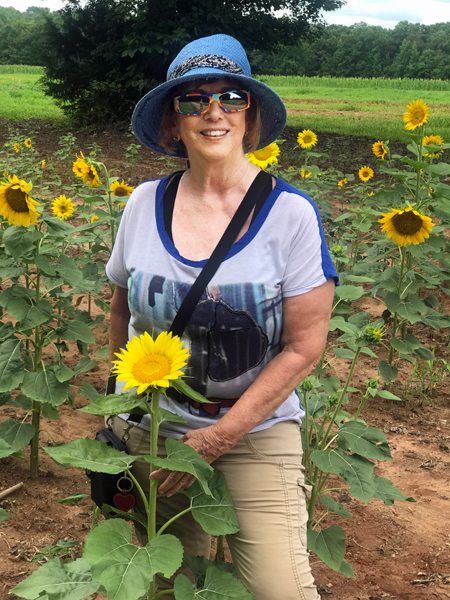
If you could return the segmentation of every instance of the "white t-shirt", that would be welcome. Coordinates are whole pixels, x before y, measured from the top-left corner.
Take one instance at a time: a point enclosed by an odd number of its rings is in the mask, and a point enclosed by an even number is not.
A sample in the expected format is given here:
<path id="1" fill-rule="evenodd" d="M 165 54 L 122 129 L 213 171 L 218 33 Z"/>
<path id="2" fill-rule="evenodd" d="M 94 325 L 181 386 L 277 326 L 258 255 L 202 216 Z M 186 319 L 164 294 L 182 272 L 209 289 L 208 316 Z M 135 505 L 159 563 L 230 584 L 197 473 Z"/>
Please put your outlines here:
<path id="1" fill-rule="evenodd" d="M 239 398 L 252 383 L 266 364 L 280 352 L 280 339 L 282 331 L 282 298 L 306 293 L 333 277 L 337 278 L 327 247 L 317 208 L 308 196 L 278 178 L 277 183 L 254 221 L 244 236 L 233 245 L 203 294 L 182 336 L 182 340 L 191 353 L 186 371 L 189 385 L 208 398 Z M 163 331 L 168 331 L 182 301 L 206 262 L 188 260 L 180 255 L 164 228 L 163 197 L 169 177 L 144 183 L 131 194 L 124 211 L 111 257 L 106 267 L 107 276 L 115 284 L 128 289 L 128 300 L 131 317 L 128 330 L 129 340 L 147 331 L 155 338 Z M 161 395 L 160 406 L 185 418 L 187 423 L 162 422 L 159 434 L 168 437 L 180 438 L 189 430 L 213 425 L 228 409 L 223 407 L 218 415 L 212 416 L 188 403 L 181 403 Z M 303 415 L 298 396 L 294 390 L 274 414 L 254 428 L 253 432 L 263 430 L 280 421 L 289 420 L 300 422 Z M 139 426 L 150 429 L 149 416 L 145 416 Z M 125 384 L 117 381 L 116 392 L 121 392 Z"/>

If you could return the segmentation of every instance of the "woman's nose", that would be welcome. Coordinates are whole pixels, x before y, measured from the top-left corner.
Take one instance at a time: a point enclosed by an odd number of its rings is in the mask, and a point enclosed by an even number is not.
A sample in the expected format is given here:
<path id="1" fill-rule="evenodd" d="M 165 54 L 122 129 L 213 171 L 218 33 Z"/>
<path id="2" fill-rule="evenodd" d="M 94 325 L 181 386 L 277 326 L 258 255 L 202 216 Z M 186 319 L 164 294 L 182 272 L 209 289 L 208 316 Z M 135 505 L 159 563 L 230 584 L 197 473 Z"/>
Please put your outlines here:
<path id="1" fill-rule="evenodd" d="M 205 114 L 207 116 L 209 115 L 210 118 L 215 120 L 216 119 L 220 117 L 222 112 L 223 112 L 219 105 L 219 101 L 215 99 L 212 99 L 208 110 Z"/>

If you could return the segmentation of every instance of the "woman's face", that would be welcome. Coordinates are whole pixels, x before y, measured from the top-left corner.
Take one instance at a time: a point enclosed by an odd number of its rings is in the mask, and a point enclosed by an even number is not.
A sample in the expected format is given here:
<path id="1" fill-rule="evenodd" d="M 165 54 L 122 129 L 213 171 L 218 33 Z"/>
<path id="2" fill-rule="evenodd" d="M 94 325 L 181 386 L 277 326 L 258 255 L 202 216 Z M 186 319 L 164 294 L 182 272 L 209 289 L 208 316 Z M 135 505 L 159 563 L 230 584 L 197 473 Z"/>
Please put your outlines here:
<path id="1" fill-rule="evenodd" d="M 188 116 L 175 113 L 174 136 L 180 136 L 186 147 L 189 158 L 193 160 L 196 156 L 205 160 L 214 162 L 225 159 L 233 153 L 243 154 L 243 140 L 246 129 L 246 111 L 234 113 L 227 113 L 220 108 L 218 102 L 213 101 L 205 114 L 194 116 Z M 236 85 L 225 78 L 208 83 L 203 83 L 197 86 L 194 81 L 191 89 L 184 91 L 184 93 L 202 92 L 210 94 L 222 93 L 236 89 Z"/>

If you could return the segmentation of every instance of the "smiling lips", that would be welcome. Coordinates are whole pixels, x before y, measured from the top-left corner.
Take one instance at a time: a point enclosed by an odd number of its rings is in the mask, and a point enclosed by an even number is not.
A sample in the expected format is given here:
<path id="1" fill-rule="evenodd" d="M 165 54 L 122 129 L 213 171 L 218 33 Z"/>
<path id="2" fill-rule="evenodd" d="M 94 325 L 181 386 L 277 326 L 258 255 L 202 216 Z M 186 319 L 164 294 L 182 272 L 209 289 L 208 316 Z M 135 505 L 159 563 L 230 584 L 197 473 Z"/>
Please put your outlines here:
<path id="1" fill-rule="evenodd" d="M 206 137 L 217 137 L 225 135 L 227 132 L 227 130 L 204 130 L 206 131 L 202 131 L 201 134 Z"/>

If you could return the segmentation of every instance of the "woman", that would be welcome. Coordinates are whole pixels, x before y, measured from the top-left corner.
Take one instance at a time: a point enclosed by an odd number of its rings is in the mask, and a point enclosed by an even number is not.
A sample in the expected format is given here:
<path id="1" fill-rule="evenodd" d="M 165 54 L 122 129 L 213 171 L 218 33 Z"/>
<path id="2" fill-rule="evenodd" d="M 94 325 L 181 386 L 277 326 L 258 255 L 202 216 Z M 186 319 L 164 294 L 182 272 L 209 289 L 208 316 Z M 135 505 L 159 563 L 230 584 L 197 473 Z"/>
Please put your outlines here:
<path id="1" fill-rule="evenodd" d="M 197 306 L 182 337 L 192 354 L 189 363 L 190 385 L 205 396 L 221 401 L 217 414 L 176 397 L 161 398 L 161 406 L 186 418 L 186 423 L 161 423 L 161 449 L 164 453 L 164 437 L 174 437 L 193 447 L 205 460 L 224 473 L 237 514 L 240 531 L 227 539 L 239 577 L 257 600 L 315 600 L 319 598 L 310 571 L 306 546 L 306 492 L 301 463 L 300 422 L 303 414 L 295 388 L 318 363 L 326 341 L 336 276 L 326 245 L 318 214 L 309 197 L 274 177 L 272 191 L 256 216 L 251 214 Z M 172 208 L 163 203 L 174 177 L 144 183 L 134 191 L 125 209 L 107 274 L 116 287 L 111 305 L 111 360 L 127 340 L 148 330 L 155 336 L 169 328 L 184 297 L 216 245 L 259 170 L 245 158 L 245 153 L 273 142 L 285 127 L 286 111 L 281 99 L 268 87 L 252 78 L 243 46 L 229 36 L 215 35 L 188 43 L 169 67 L 168 80 L 142 98 L 136 108 L 131 122 L 139 140 L 154 151 L 189 158 L 189 168 L 182 174 Z M 149 477 L 164 480 L 159 489 L 158 512 L 163 520 L 189 506 L 186 496 L 175 493 L 190 486 L 195 479 L 188 474 L 158 470 Z M 187 556 L 210 555 L 210 538 L 187 513 L 179 523 L 186 534 L 182 539 Z M 129 449 L 132 454 L 149 454 L 148 417 L 131 429 L 125 414 L 114 418 L 113 430 L 120 436 L 129 428 Z M 148 486 L 149 464 L 142 460 L 134 463 L 134 473 Z M 160 590 L 173 587 L 170 582 L 159 579 Z"/>

